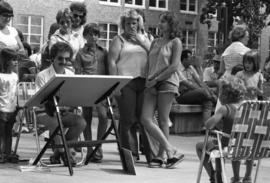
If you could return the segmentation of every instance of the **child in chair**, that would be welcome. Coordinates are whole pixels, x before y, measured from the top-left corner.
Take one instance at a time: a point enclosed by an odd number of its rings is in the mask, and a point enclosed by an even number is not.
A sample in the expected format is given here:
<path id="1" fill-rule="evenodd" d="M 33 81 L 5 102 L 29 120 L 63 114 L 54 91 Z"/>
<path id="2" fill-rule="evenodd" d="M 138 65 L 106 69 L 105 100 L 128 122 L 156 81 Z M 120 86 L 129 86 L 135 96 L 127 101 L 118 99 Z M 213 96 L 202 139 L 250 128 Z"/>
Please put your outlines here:
<path id="1" fill-rule="evenodd" d="M 223 127 L 222 131 L 225 133 L 230 134 L 232 129 L 235 114 L 238 108 L 244 99 L 246 90 L 243 80 L 236 77 L 232 76 L 226 79 L 226 81 L 222 81 L 220 89 L 220 96 L 219 96 L 222 106 L 217 110 L 215 114 L 206 121 L 205 126 L 207 129 L 211 129 L 215 127 L 219 122 L 223 122 Z M 203 165 L 207 172 L 210 177 L 210 183 L 222 183 L 221 168 L 221 164 L 220 159 L 216 159 L 216 173 L 210 161 L 209 163 L 209 156 L 207 153 L 204 160 Z M 240 165 L 240 161 L 233 161 L 232 164 L 233 172 L 234 176 L 231 180 L 232 183 L 236 183 L 240 182 L 239 171 Z M 251 179 L 252 161 L 247 161 L 246 166 L 246 172 L 245 176 L 243 180 L 244 183 L 250 183 Z M 203 145 L 202 141 L 196 145 L 196 149 L 198 157 L 200 158 L 202 154 Z M 206 150 L 209 151 L 217 149 L 217 145 L 212 141 L 207 143 Z M 228 139 L 222 138 L 222 147 L 228 146 Z"/>
<path id="2" fill-rule="evenodd" d="M 17 87 L 18 77 L 15 70 L 16 70 L 18 64 L 16 52 L 7 48 L 3 48 L 0 53 L 1 66 L 0 81 L 0 150 L 1 156 L 0 161 L 1 163 L 10 162 L 18 162 L 18 155 L 12 155 L 12 130 L 15 120 L 17 104 Z"/>

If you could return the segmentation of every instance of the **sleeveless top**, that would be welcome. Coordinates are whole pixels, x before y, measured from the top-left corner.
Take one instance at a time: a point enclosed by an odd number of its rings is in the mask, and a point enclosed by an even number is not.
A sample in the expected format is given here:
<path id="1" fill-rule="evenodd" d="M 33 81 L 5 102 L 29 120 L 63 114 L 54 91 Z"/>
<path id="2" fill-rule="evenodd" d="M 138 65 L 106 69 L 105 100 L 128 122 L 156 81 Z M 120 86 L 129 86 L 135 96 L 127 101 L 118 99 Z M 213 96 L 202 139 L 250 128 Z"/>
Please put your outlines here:
<path id="1" fill-rule="evenodd" d="M 172 54 L 172 47 L 173 41 L 174 39 L 169 41 L 162 44 L 161 40 L 159 37 L 153 44 L 149 54 L 149 58 L 148 77 L 146 78 L 150 78 L 162 72 L 171 64 Z M 165 81 L 169 82 L 177 86 L 179 86 L 180 78 L 179 79 L 180 75 L 181 64 L 179 64 L 179 66 L 178 71 L 174 72 L 171 76 L 166 79 Z M 180 59 L 179 57 L 179 61 L 180 63 Z M 174 38 L 177 39 L 179 38 Z"/>
<path id="2" fill-rule="evenodd" d="M 16 36 L 18 36 L 18 33 L 16 29 L 12 27 L 8 26 L 7 27 L 7 28 L 9 32 L 9 34 L 4 34 L 1 30 L 0 33 L 0 43 L 4 44 L 6 47 L 12 49 L 16 51 L 19 49 L 19 46 L 16 39 Z"/>
<path id="3" fill-rule="evenodd" d="M 117 70 L 118 75 L 131 76 L 135 77 L 133 78 L 140 77 L 145 78 L 146 76 L 147 53 L 146 50 L 139 45 L 133 43 L 128 41 L 125 39 L 120 35 L 117 37 L 122 43 L 122 45 L 120 53 L 119 60 L 116 62 Z"/>
<path id="4" fill-rule="evenodd" d="M 223 117 L 223 126 L 222 130 L 224 133 L 231 134 L 232 128 L 234 121 L 234 119 L 238 106 L 234 104 L 229 104 L 225 105 L 225 106 L 227 110 L 227 115 Z M 224 137 L 222 137 L 221 142 L 223 147 L 228 146 L 229 140 L 228 138 Z"/>

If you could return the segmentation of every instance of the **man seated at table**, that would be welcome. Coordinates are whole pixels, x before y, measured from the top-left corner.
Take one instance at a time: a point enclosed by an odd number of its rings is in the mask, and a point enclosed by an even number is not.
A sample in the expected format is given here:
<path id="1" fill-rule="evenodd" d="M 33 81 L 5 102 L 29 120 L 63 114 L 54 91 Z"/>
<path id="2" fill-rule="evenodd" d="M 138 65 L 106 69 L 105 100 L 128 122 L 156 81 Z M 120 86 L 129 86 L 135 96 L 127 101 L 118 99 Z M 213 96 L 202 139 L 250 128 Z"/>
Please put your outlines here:
<path id="1" fill-rule="evenodd" d="M 60 74 L 73 75 L 74 73 L 68 69 L 65 68 L 66 63 L 72 58 L 73 53 L 71 47 L 67 44 L 62 42 L 58 42 L 52 46 L 50 54 L 52 60 L 52 64 L 46 69 L 37 74 L 36 81 L 35 81 L 37 89 L 41 88 L 43 86 L 56 74 Z M 68 129 L 66 136 L 66 141 L 76 141 L 85 128 L 86 124 L 85 120 L 80 116 L 72 112 L 72 108 L 64 107 L 60 109 L 61 113 L 62 121 L 64 127 Z M 45 125 L 50 132 L 51 135 L 58 125 L 57 119 L 52 101 L 49 101 L 45 104 L 46 114 L 40 115 L 37 116 L 37 123 Z M 54 154 L 50 158 L 52 164 L 57 164 L 61 163 L 60 159 L 62 159 L 66 167 L 67 165 L 67 159 L 64 154 L 64 150 L 65 149 L 61 148 L 54 149 Z M 75 153 L 74 149 L 70 148 L 71 163 L 74 167 L 76 164 L 74 157 L 76 153 Z M 61 140 L 59 135 L 56 135 L 54 139 L 55 144 L 60 144 Z M 71 90 L 66 92 L 72 92 Z"/>

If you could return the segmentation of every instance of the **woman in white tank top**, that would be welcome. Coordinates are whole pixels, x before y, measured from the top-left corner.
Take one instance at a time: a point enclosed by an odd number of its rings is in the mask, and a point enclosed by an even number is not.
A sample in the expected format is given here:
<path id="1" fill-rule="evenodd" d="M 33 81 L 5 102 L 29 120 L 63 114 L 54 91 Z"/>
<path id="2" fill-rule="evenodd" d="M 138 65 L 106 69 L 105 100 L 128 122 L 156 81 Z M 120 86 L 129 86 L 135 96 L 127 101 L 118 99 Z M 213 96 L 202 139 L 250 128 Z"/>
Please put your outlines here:
<path id="1" fill-rule="evenodd" d="M 18 51 L 24 53 L 24 49 L 21 41 L 18 35 L 18 33 L 16 29 L 8 25 L 10 21 L 11 17 L 13 17 L 13 9 L 11 6 L 11 5 L 4 1 L 1 1 L 0 4 L 0 49 L 5 48 L 9 48 L 15 50 L 13 51 Z"/>

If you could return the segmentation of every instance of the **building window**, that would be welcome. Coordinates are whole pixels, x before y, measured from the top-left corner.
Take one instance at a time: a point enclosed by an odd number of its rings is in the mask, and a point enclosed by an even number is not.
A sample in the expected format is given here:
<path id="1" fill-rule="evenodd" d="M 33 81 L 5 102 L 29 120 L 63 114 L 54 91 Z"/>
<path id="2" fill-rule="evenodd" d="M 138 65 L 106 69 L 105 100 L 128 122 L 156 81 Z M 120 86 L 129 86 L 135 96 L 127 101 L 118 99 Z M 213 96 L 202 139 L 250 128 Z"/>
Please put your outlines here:
<path id="1" fill-rule="evenodd" d="M 32 49 L 36 47 L 40 48 L 43 44 L 43 18 L 42 16 L 26 15 L 18 15 L 18 21 L 17 28 L 23 33 L 24 39 L 24 40 L 30 44 Z"/>
<path id="2" fill-rule="evenodd" d="M 117 35 L 118 35 L 119 29 L 118 30 L 118 26 L 117 24 L 107 23 L 101 23 L 99 24 L 100 30 L 100 37 L 99 42 L 100 46 L 101 46 L 108 49 L 111 42 L 113 38 Z"/>
<path id="3" fill-rule="evenodd" d="M 128 7 L 129 7 L 144 8 L 145 6 L 145 0 L 125 0 L 125 6 Z"/>
<path id="4" fill-rule="evenodd" d="M 196 14 L 197 12 L 198 1 L 196 0 L 180 0 L 180 11 L 186 13 Z"/>
<path id="5" fill-rule="evenodd" d="M 208 35 L 208 52 L 210 53 L 214 53 L 214 51 L 217 46 L 217 40 L 218 42 L 217 36 L 217 32 L 209 32 Z"/>
<path id="6" fill-rule="evenodd" d="M 196 51 L 196 43 L 197 35 L 195 31 L 189 30 L 184 30 L 183 33 L 183 40 L 182 38 L 183 47 L 184 49 L 188 49 L 192 51 L 194 54 Z"/>
<path id="7" fill-rule="evenodd" d="M 99 0 L 100 5 L 101 4 L 115 6 L 121 6 L 121 0 Z"/>
<path id="8" fill-rule="evenodd" d="M 149 0 L 149 9 L 154 9 L 163 10 L 167 10 L 168 8 L 168 0 Z"/>

